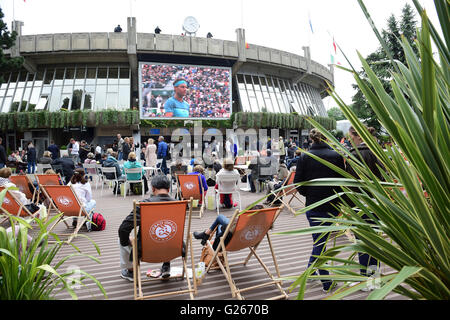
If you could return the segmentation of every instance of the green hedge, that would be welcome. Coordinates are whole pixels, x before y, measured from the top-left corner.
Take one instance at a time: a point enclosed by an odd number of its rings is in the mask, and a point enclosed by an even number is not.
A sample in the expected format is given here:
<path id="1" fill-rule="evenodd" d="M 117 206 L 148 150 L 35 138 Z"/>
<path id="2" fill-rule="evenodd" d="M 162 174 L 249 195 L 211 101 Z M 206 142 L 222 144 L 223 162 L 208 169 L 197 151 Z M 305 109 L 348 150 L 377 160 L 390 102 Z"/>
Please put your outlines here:
<path id="1" fill-rule="evenodd" d="M 127 125 L 139 124 L 139 112 L 135 110 L 118 111 L 114 110 L 93 111 L 87 110 L 86 111 L 78 110 L 76 111 L 66 111 L 52 112 L 44 111 L 20 112 L 0 113 L 0 130 L 4 131 L 16 129 L 23 130 L 42 128 L 62 128 L 66 126 L 90 126 Z"/>
<path id="2" fill-rule="evenodd" d="M 336 120 L 327 117 L 299 115 L 295 113 L 289 114 L 273 113 L 255 112 L 257 113 L 247 112 L 238 112 L 233 114 L 235 118 L 238 127 L 245 128 L 268 128 L 291 129 L 311 129 L 311 124 L 307 121 L 308 117 L 313 119 L 329 130 L 332 130 L 336 128 Z"/>

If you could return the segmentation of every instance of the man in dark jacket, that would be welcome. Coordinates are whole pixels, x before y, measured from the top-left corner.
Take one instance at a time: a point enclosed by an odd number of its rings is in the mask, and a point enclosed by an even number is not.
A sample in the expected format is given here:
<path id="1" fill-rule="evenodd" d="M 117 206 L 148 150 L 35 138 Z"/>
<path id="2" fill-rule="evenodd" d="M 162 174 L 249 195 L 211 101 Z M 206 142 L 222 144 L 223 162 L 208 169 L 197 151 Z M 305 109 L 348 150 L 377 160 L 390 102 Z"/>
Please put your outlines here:
<path id="1" fill-rule="evenodd" d="M 27 158 L 27 162 L 28 166 L 27 173 L 30 174 L 30 173 L 34 174 L 35 172 L 37 156 L 36 155 L 36 149 L 35 149 L 33 144 L 30 142 L 28 145 Z"/>
<path id="2" fill-rule="evenodd" d="M 7 161 L 7 157 L 5 149 L 2 144 L 2 139 L 0 136 L 0 169 L 4 167 L 5 167 Z"/>
<path id="3" fill-rule="evenodd" d="M 51 140 L 50 143 L 51 143 L 47 150 L 51 152 L 52 156 L 51 157 L 53 161 L 59 157 L 60 157 L 60 151 L 59 147 L 55 144 L 53 140 Z"/>
<path id="4" fill-rule="evenodd" d="M 133 273 L 131 245 L 129 239 L 131 231 L 134 229 L 134 214 L 133 211 L 123 220 L 118 230 L 120 246 L 120 251 L 121 277 L 130 281 L 133 281 Z M 157 175 L 152 178 L 151 184 L 152 188 L 152 196 L 147 199 L 141 201 L 143 202 L 151 202 L 176 201 L 169 195 L 170 185 L 170 180 L 164 175 Z M 164 262 L 161 269 L 161 274 L 162 278 L 166 278 L 170 277 L 170 261 L 168 262 Z M 140 229 L 137 235 L 138 251 L 138 256 L 140 257 L 142 251 Z M 136 209 L 136 221 L 137 225 L 140 225 L 140 209 L 139 205 Z"/>
<path id="5" fill-rule="evenodd" d="M 81 164 L 85 164 L 84 163 L 87 158 L 87 154 L 91 151 L 90 146 L 85 142 L 87 141 L 83 140 L 80 143 L 79 156 Z"/>
<path id="6" fill-rule="evenodd" d="M 69 182 L 73 175 L 75 168 L 73 160 L 66 154 L 64 154 L 63 157 L 53 160 L 52 165 L 61 165 L 62 167 L 62 172 L 65 178 L 66 185 Z"/>
<path id="7" fill-rule="evenodd" d="M 160 136 L 158 140 L 157 159 L 162 159 L 161 167 L 161 171 L 165 174 L 167 174 L 169 170 L 168 171 L 167 164 L 167 160 L 168 146 L 166 142 L 164 141 L 164 137 L 162 136 Z"/>
<path id="8" fill-rule="evenodd" d="M 304 153 L 303 152 L 297 162 L 294 183 L 297 183 L 322 178 L 336 178 L 341 176 L 333 170 Z M 323 142 L 324 139 L 319 130 L 313 128 L 310 132 L 310 136 L 313 141 L 309 151 L 312 154 L 327 161 L 344 170 L 344 162 L 342 157 Z M 333 195 L 337 192 L 341 191 L 340 187 L 316 186 L 299 186 L 298 190 L 306 199 L 305 207 L 311 205 Z M 322 204 L 322 205 L 306 212 L 307 218 L 311 227 L 318 226 L 327 226 L 332 223 L 319 221 L 317 218 L 329 218 L 337 215 L 338 211 L 332 205 L 338 203 L 339 199 Z M 313 247 L 308 266 L 308 268 L 325 249 L 325 244 L 328 239 L 329 233 L 322 234 L 320 233 L 313 233 Z M 332 282 L 330 281 L 322 280 L 323 289 L 326 293 L 330 289 Z M 328 275 L 329 271 L 319 269 L 320 275 Z"/>

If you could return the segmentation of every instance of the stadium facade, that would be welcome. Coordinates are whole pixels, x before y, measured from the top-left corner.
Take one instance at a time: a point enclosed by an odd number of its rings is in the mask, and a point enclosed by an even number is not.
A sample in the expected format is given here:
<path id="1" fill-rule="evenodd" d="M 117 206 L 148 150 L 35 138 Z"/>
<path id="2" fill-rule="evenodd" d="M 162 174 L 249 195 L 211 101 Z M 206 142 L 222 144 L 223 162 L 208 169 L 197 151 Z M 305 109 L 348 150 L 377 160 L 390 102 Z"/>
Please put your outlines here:
<path id="1" fill-rule="evenodd" d="M 10 150 L 21 148 L 23 141 L 34 141 L 41 153 L 53 139 L 59 145 L 66 144 L 71 136 L 86 140 L 90 143 L 110 144 L 118 132 L 126 136 L 134 136 L 137 141 L 160 135 L 169 136 L 173 128 L 154 125 L 147 126 L 152 120 L 143 121 L 128 111 L 142 108 L 140 69 L 141 63 L 211 66 L 230 69 L 231 112 L 293 114 L 327 117 L 322 100 L 327 94 L 326 89 L 334 83 L 332 66 L 326 67 L 312 60 L 308 46 L 303 48 L 304 56 L 245 42 L 245 29 L 236 29 L 236 41 L 178 35 L 143 33 L 137 32 L 136 18 L 128 18 L 127 32 L 81 33 L 66 33 L 22 35 L 23 22 L 13 21 L 12 27 L 18 34 L 15 46 L 5 52 L 8 56 L 25 58 L 22 69 L 10 72 L 0 71 L 5 81 L 0 87 L 0 115 L 11 115 L 1 120 L 4 143 Z M 118 116 L 111 113 L 110 117 L 120 117 L 112 125 L 103 120 L 97 119 L 91 114 L 102 113 L 103 117 L 111 110 L 120 111 Z M 60 113 L 64 112 L 65 123 L 59 116 L 60 125 L 56 124 L 45 113 Z M 286 130 L 285 135 L 301 136 L 301 132 Z M 79 115 L 83 115 L 79 122 L 67 120 Z M 34 114 L 25 120 L 24 114 Z M 38 122 L 39 116 L 46 119 Z"/>

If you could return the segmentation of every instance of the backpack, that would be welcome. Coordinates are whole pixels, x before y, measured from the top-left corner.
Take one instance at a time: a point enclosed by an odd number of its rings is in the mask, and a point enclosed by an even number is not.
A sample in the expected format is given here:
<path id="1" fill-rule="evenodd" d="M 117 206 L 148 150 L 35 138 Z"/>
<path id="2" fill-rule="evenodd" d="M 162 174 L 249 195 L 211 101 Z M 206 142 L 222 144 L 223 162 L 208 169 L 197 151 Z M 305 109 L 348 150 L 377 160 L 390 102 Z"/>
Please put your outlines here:
<path id="1" fill-rule="evenodd" d="M 134 195 L 142 195 L 142 184 L 140 183 L 131 183 L 131 189 Z"/>
<path id="2" fill-rule="evenodd" d="M 93 214 L 91 220 L 92 220 L 91 229 L 93 231 L 101 231 L 105 229 L 106 225 L 106 221 L 103 216 L 102 214 L 96 212 L 94 213 Z"/>

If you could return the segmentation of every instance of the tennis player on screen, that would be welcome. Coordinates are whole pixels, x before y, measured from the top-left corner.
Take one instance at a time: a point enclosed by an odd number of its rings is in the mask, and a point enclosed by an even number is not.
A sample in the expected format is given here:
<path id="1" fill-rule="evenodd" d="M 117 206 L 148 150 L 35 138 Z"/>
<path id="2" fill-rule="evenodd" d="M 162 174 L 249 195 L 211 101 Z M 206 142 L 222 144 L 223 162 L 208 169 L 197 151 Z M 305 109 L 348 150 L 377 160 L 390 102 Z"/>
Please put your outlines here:
<path id="1" fill-rule="evenodd" d="M 188 84 L 186 80 L 181 78 L 177 78 L 173 83 L 174 89 L 174 96 L 168 99 L 164 105 L 165 117 L 189 117 L 189 104 L 183 100 L 186 95 L 187 91 Z"/>

